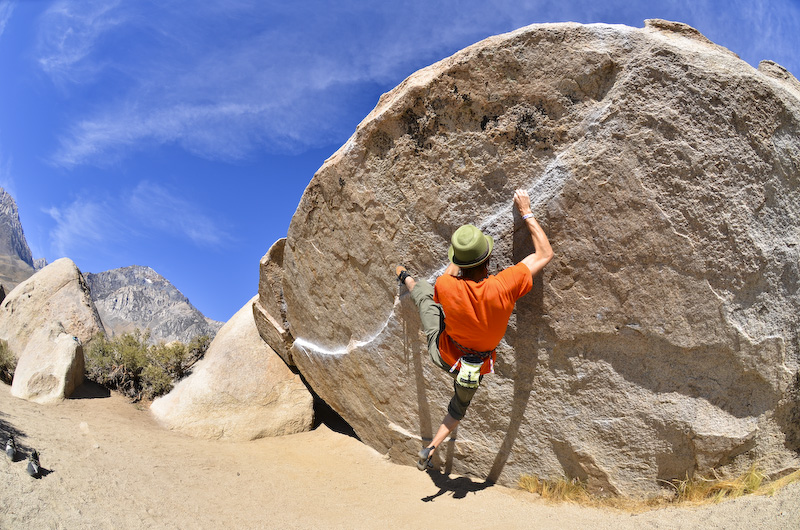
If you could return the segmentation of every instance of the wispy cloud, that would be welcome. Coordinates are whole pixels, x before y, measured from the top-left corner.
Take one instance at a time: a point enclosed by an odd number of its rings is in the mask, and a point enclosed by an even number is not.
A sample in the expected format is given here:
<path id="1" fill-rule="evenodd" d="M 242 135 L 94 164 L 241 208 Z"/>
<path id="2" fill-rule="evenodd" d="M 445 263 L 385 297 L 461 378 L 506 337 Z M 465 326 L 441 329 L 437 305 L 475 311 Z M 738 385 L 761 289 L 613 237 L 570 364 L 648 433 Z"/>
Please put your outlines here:
<path id="1" fill-rule="evenodd" d="M 41 51 L 39 62 L 42 69 L 58 81 L 87 82 L 93 79 L 101 67 L 102 61 L 98 61 L 97 51 L 104 37 L 114 28 L 126 22 L 118 8 L 120 1 L 98 0 L 85 0 L 75 1 L 63 0 L 55 3 L 43 14 L 39 47 Z"/>
<path id="2" fill-rule="evenodd" d="M 123 190 L 118 196 L 101 198 L 79 198 L 67 204 L 48 208 L 46 212 L 56 224 L 51 233 L 50 242 L 53 253 L 59 256 L 75 256 L 105 254 L 113 254 L 115 250 L 135 239 L 163 240 L 170 237 L 179 242 L 187 242 L 195 246 L 205 248 L 221 248 L 232 239 L 224 227 L 224 221 L 204 213 L 201 207 L 171 192 L 162 186 L 148 182 L 142 182 L 132 190 Z"/>
<path id="3" fill-rule="evenodd" d="M 79 199 L 63 207 L 51 207 L 45 211 L 55 222 L 55 227 L 51 233 L 51 246 L 57 256 L 76 256 L 113 242 L 118 242 L 122 240 L 125 234 L 125 227 L 117 221 L 117 217 L 111 204 L 87 199 Z"/>
<path id="4" fill-rule="evenodd" d="M 798 6 L 790 0 L 747 2 L 736 0 L 726 3 L 668 0 L 662 2 L 522 0 L 378 3 L 349 0 L 333 3 L 320 0 L 300 0 L 291 3 L 220 0 L 153 2 L 61 0 L 41 20 L 41 66 L 59 83 L 71 84 L 72 90 L 81 91 L 94 82 L 93 99 L 64 131 L 53 161 L 62 166 L 110 164 L 130 153 L 156 145 L 176 145 L 196 155 L 211 159 L 236 160 L 261 151 L 290 152 L 344 139 L 352 130 L 354 104 L 364 105 L 352 94 L 377 86 L 390 88 L 414 71 L 484 37 L 536 22 L 560 21 L 624 23 L 641 27 L 645 18 L 661 17 L 688 22 L 704 32 L 729 31 L 724 25 L 739 24 L 738 54 L 777 30 L 785 39 L 787 24 L 797 22 Z M 735 17 L 753 12 L 755 22 L 735 22 Z M 751 37 L 753 23 L 760 37 Z M 362 117 L 370 109 L 357 108 Z"/>
<path id="5" fill-rule="evenodd" d="M 366 83 L 396 83 L 419 67 L 440 58 L 442 42 L 451 42 L 450 53 L 459 47 L 465 34 L 478 35 L 478 20 L 466 20 L 455 30 L 433 31 L 446 14 L 437 12 L 430 20 L 421 13 L 380 5 L 372 7 L 353 2 L 338 4 L 307 2 L 290 11 L 281 4 L 171 2 L 166 4 L 136 3 L 100 8 L 101 3 L 79 8 L 77 3 L 61 1 L 43 21 L 42 67 L 59 82 L 75 80 L 75 91 L 88 80 L 104 81 L 103 74 L 125 80 L 113 94 L 98 92 L 100 99 L 66 131 L 52 160 L 60 166 L 112 163 L 132 151 L 154 145 L 175 144 L 194 154 L 212 159 L 240 159 L 256 151 L 286 152 L 318 145 L 350 133 L 354 124 L 346 113 L 353 108 L 352 92 Z M 113 27 L 118 32 L 138 35 L 134 46 L 114 48 L 107 31 Z M 403 24 L 401 18 L 416 18 L 415 24 Z M 159 11 L 146 13 L 145 8 Z"/>
<path id="6" fill-rule="evenodd" d="M 5 30 L 7 24 L 14 10 L 14 3 L 9 1 L 0 1 L 0 38 Z"/>
<path id="7" fill-rule="evenodd" d="M 131 213 L 142 225 L 182 239 L 188 239 L 198 246 L 215 247 L 222 245 L 231 239 L 218 220 L 213 219 L 204 213 L 196 206 L 160 185 L 149 182 L 141 182 L 130 196 L 129 204 Z"/>

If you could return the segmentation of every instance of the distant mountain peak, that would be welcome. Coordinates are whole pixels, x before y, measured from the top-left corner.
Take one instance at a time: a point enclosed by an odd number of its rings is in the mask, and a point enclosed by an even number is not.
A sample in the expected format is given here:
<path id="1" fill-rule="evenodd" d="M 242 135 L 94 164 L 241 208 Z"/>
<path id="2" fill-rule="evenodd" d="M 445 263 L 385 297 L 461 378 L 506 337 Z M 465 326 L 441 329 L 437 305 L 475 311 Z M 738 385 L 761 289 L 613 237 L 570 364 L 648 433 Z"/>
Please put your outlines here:
<path id="1" fill-rule="evenodd" d="M 112 336 L 118 335 L 138 329 L 149 329 L 152 342 L 169 342 L 175 340 L 186 342 L 199 335 L 206 335 L 213 337 L 223 324 L 206 318 L 176 287 L 150 267 L 135 265 L 94 274 L 88 273 L 84 275 L 90 288 L 92 298 L 108 333 Z"/>
<path id="2" fill-rule="evenodd" d="M 34 274 L 35 270 L 31 252 L 26 240 L 20 220 L 17 205 L 13 197 L 0 186 L 0 281 L 5 287 L 7 292 Z"/>
<path id="3" fill-rule="evenodd" d="M 20 220 L 17 205 L 13 197 L 0 187 L 0 254 L 15 257 L 27 264 L 33 269 L 34 264 L 31 251 L 25 238 L 23 229 Z"/>

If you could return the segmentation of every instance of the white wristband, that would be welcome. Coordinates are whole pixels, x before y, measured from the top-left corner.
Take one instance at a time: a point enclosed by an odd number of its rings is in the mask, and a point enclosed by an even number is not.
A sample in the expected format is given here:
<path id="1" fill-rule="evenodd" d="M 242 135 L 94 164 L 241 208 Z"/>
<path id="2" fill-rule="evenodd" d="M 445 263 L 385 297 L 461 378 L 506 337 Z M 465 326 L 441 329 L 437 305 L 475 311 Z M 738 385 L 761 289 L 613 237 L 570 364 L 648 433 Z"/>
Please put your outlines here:
<path id="1" fill-rule="evenodd" d="M 529 213 L 529 214 L 524 215 L 523 214 L 522 219 L 525 220 L 529 218 L 533 217 L 533 213 Z"/>

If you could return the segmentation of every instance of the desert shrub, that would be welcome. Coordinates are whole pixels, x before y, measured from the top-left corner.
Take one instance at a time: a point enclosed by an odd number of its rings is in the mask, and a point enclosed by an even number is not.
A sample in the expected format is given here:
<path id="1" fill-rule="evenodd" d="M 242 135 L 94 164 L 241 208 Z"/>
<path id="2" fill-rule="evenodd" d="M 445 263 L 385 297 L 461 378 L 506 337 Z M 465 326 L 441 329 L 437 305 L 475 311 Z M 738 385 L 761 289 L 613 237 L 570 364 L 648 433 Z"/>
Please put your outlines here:
<path id="1" fill-rule="evenodd" d="M 135 401 L 143 399 L 151 400 L 170 391 L 176 382 L 188 375 L 190 369 L 205 353 L 210 343 L 209 337 L 205 336 L 194 338 L 188 345 L 178 342 L 153 344 L 148 344 L 149 332 L 134 331 L 113 339 L 98 336 L 90 345 L 86 354 L 86 369 L 88 378 L 122 393 Z"/>
<path id="2" fill-rule="evenodd" d="M 0 380 L 8 384 L 12 384 L 13 377 L 17 362 L 16 358 L 10 350 L 6 341 L 1 339 L 0 340 Z"/>

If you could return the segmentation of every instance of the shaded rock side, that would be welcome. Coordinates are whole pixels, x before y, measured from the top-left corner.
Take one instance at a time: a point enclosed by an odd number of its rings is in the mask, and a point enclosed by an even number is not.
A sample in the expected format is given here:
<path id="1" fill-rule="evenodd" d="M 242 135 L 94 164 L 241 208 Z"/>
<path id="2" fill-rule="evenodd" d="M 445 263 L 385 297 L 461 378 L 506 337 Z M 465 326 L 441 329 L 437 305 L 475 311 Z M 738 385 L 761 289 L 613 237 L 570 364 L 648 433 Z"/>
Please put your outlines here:
<path id="1" fill-rule="evenodd" d="M 260 335 L 281 357 L 289 366 L 294 367 L 294 362 L 291 356 L 291 346 L 294 339 L 289 331 L 286 319 L 286 306 L 282 290 L 283 268 L 283 256 L 286 238 L 282 238 L 272 245 L 268 252 L 260 261 L 259 274 L 259 294 L 253 305 L 253 313 L 256 325 Z"/>
<path id="2" fill-rule="evenodd" d="M 42 328 L 33 333 L 20 357 L 15 371 L 11 389 L 12 395 L 19 398 L 44 404 L 55 403 L 69 397 L 84 380 L 84 362 L 83 347 L 77 338 L 57 329 Z"/>
<path id="3" fill-rule="evenodd" d="M 383 97 L 345 145 L 323 164 L 306 189 L 290 225 L 278 274 L 292 345 L 291 358 L 313 389 L 349 422 L 363 441 L 398 462 L 413 464 L 422 440 L 430 438 L 444 415 L 452 391 L 448 376 L 436 370 L 426 356 L 415 307 L 393 276 L 394 264 L 403 263 L 423 279 L 443 273 L 450 234 L 464 222 L 478 225 L 495 238 L 494 270 L 513 264 L 533 250 L 526 229 L 511 207 L 513 189 L 526 188 L 556 255 L 517 307 L 498 353 L 497 373 L 486 378 L 454 440 L 440 451 L 450 471 L 513 484 L 521 474 L 587 479 L 591 489 L 623 493 L 651 493 L 664 481 L 716 469 L 733 472 L 756 461 L 770 471 L 798 466 L 796 437 L 787 435 L 798 404 L 788 394 L 798 367 L 800 220 L 800 105 L 794 81 L 770 65 L 765 75 L 682 23 L 649 20 L 643 29 L 616 25 L 544 24 L 487 39 L 416 73 Z M 272 299 L 275 288 L 261 284 L 260 296 Z"/>
<path id="4" fill-rule="evenodd" d="M 190 303 L 188 299 L 171 283 L 149 267 L 131 266 L 103 272 L 86 274 L 86 278 L 91 290 L 92 298 L 108 333 L 111 337 L 132 332 L 136 329 L 150 330 L 150 341 L 154 343 L 177 341 L 187 343 L 197 336 L 206 335 L 213 338 L 224 323 L 208 319 Z"/>
<path id="5" fill-rule="evenodd" d="M 195 368 L 190 376 L 178 383 L 170 393 L 154 401 L 150 409 L 158 421 L 168 428 L 198 437 L 231 440 L 246 440 L 290 434 L 310 430 L 313 425 L 313 398 L 299 377 L 290 370 L 283 361 L 260 337 L 255 325 L 253 314 L 254 297 L 220 330 L 203 359 Z"/>
<path id="6" fill-rule="evenodd" d="M 0 187 L 0 283 L 4 284 L 9 291 L 17 285 L 34 274 L 34 261 L 23 231 L 16 202 L 4 189 Z"/>
<path id="7" fill-rule="evenodd" d="M 90 296 L 88 287 L 81 272 L 69 258 L 62 258 L 47 266 L 19 285 L 8 294 L 0 305 L 0 338 L 7 340 L 10 349 L 18 359 L 28 347 L 35 334 L 46 332 L 54 341 L 62 333 L 72 337 L 76 337 L 81 344 L 85 344 L 98 334 L 103 332 L 102 324 Z"/>

